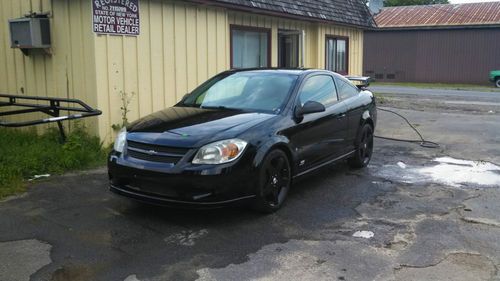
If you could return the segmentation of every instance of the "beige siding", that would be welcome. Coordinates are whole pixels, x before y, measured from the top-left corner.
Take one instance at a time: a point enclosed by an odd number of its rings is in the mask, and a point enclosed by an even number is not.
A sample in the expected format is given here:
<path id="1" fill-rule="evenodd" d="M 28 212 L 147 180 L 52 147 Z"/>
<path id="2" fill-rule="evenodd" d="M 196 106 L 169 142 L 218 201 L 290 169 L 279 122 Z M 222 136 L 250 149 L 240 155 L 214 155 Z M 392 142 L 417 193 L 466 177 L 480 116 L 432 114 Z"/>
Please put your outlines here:
<path id="1" fill-rule="evenodd" d="M 111 125 L 121 122 L 120 107 L 121 103 L 120 92 L 134 94 L 130 107 L 129 120 L 133 120 L 172 105 L 195 87 L 212 76 L 228 68 L 229 61 L 228 42 L 228 24 L 226 10 L 171 1 L 145 0 L 140 2 L 141 34 L 137 37 L 95 35 L 95 55 L 98 105 L 104 114 L 99 119 L 99 135 L 109 141 L 113 135 Z"/>
<path id="2" fill-rule="evenodd" d="M 92 106 L 97 106 L 97 97 L 95 93 L 95 78 L 93 60 L 94 55 L 92 45 L 90 7 L 86 0 L 0 0 L 0 93 L 19 94 L 38 96 L 75 97 L 83 100 Z M 51 12 L 52 55 L 36 54 L 24 56 L 20 50 L 10 48 L 10 36 L 7 21 L 14 18 L 22 17 L 31 11 L 39 13 L 44 12 Z M 86 123 L 92 131 L 96 131 L 95 120 L 87 120 Z M 25 120 L 29 118 L 44 116 L 32 114 L 18 119 Z"/>
<path id="3" fill-rule="evenodd" d="M 83 100 L 103 111 L 103 115 L 85 122 L 107 142 L 112 141 L 115 133 L 110 126 L 121 122 L 121 91 L 133 96 L 129 109 L 128 120 L 133 120 L 174 104 L 185 94 L 212 76 L 230 67 L 230 24 L 269 28 L 272 32 L 272 66 L 278 66 L 278 29 L 303 30 L 305 34 L 305 68 L 325 68 L 325 35 L 339 35 L 349 37 L 349 74 L 362 74 L 362 56 L 363 32 L 357 29 L 233 11 L 204 5 L 196 5 L 174 0 L 140 0 L 140 36 L 126 36 L 98 35 L 92 32 L 91 2 L 86 0 L 1 0 L 0 21 L 4 23 L 10 18 L 19 17 L 31 11 L 52 13 L 51 24 L 53 45 L 52 56 L 37 55 L 26 57 L 18 50 L 9 49 L 8 25 L 2 23 L 0 31 L 0 92 L 48 96 L 75 97 Z"/>
<path id="4" fill-rule="evenodd" d="M 363 31 L 358 29 L 329 25 L 325 25 L 323 24 L 319 26 L 318 55 L 318 68 L 325 68 L 325 56 L 326 36 L 339 36 L 348 37 L 349 45 L 349 63 L 348 67 L 349 75 L 362 75 L 362 71 L 363 41 Z"/>

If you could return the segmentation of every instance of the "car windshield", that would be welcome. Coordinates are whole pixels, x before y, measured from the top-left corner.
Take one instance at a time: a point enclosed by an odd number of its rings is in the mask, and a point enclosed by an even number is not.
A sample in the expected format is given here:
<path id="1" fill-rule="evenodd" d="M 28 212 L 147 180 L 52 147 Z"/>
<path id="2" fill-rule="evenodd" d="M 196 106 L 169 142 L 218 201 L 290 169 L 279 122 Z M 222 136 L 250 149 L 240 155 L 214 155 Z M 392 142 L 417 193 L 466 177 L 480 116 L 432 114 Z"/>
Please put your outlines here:
<path id="1" fill-rule="evenodd" d="M 278 114 L 282 109 L 288 99 L 290 93 L 294 86 L 297 79 L 297 75 L 281 73 L 255 72 L 236 72 L 217 76 L 203 84 L 185 98 L 181 105 L 205 108 L 236 109 L 242 110 L 273 113 Z"/>

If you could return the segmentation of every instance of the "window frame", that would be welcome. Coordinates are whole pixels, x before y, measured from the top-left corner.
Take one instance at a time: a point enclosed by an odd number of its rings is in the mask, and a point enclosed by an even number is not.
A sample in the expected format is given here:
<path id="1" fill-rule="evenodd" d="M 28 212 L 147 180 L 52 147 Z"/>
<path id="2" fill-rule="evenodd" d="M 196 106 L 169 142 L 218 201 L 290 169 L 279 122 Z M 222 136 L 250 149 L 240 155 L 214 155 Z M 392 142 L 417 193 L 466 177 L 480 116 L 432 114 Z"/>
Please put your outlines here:
<path id="1" fill-rule="evenodd" d="M 329 70 L 343 75 L 347 75 L 349 72 L 349 46 L 350 48 L 349 39 L 351 39 L 347 36 L 333 35 L 326 35 L 325 38 L 325 45 L 324 43 L 325 51 L 325 69 L 328 70 L 327 68 L 328 62 L 328 50 L 327 45 L 328 47 L 328 40 L 332 39 L 335 40 L 345 40 L 346 44 L 346 71 L 344 72 L 338 72 L 334 70 Z"/>
<path id="2" fill-rule="evenodd" d="M 321 76 L 326 76 L 331 78 L 335 89 L 336 101 L 328 106 L 324 105 L 326 109 L 327 108 L 331 108 L 330 107 L 341 102 L 335 77 L 332 75 L 328 73 L 315 73 L 315 74 L 307 76 L 302 80 L 300 86 L 297 90 L 297 93 L 295 98 L 295 102 L 296 106 L 302 106 L 300 98 L 301 93 L 304 86 L 308 80 L 314 77 Z"/>
<path id="3" fill-rule="evenodd" d="M 230 68 L 233 69 L 243 69 L 241 68 L 236 68 L 234 67 L 233 48 L 234 44 L 233 40 L 234 40 L 233 34 L 235 30 L 243 31 L 247 31 L 260 32 L 267 33 L 267 65 L 264 67 L 271 67 L 272 59 L 271 57 L 272 53 L 272 29 L 270 28 L 258 27 L 253 26 L 239 25 L 231 24 L 230 27 Z M 260 68 L 264 68 L 262 67 L 257 67 Z"/>

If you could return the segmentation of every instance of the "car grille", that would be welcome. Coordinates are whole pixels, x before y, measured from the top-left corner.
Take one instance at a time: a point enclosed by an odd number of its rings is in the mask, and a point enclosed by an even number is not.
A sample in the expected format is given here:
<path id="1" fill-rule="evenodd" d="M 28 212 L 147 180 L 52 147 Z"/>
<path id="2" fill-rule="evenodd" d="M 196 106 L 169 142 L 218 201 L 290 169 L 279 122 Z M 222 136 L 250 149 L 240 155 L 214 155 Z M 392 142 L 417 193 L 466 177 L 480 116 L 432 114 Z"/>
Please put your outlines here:
<path id="1" fill-rule="evenodd" d="M 128 156 L 134 158 L 142 160 L 154 162 L 171 163 L 176 164 L 190 149 L 184 148 L 180 148 L 148 144 L 137 142 L 131 141 L 127 141 L 128 150 L 127 150 Z"/>

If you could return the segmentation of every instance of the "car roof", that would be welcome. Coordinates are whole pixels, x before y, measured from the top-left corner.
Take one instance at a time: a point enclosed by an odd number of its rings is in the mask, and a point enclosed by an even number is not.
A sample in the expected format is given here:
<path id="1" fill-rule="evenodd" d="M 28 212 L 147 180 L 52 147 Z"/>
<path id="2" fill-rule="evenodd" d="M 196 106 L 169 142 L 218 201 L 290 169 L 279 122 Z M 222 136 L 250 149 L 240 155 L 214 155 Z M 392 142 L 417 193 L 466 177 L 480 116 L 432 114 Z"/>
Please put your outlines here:
<path id="1" fill-rule="evenodd" d="M 317 69 L 299 68 L 247 68 L 245 69 L 233 69 L 228 71 L 228 72 L 237 73 L 245 72 L 252 73 L 279 73 L 293 75 L 302 75 L 314 72 L 325 72 L 334 73 L 326 70 Z"/>

